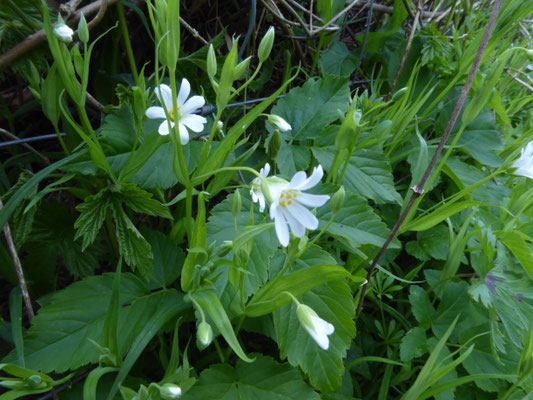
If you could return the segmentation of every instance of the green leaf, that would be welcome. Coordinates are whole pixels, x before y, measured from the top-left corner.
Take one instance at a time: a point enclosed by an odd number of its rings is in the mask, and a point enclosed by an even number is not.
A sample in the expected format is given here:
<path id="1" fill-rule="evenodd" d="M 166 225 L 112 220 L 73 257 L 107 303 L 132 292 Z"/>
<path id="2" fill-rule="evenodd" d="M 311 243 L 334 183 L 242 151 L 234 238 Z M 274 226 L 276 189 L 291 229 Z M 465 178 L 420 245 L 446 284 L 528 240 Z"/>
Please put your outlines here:
<path id="1" fill-rule="evenodd" d="M 433 307 L 426 292 L 423 288 L 419 286 L 414 285 L 409 288 L 409 301 L 411 305 L 413 314 L 420 325 L 425 331 L 431 326 L 435 312 Z"/>
<path id="2" fill-rule="evenodd" d="M 88 339 L 100 342 L 104 322 L 110 303 L 114 274 L 106 274 L 96 277 L 91 277 L 75 283 L 52 295 L 48 303 L 39 310 L 25 338 L 25 353 L 26 367 L 47 373 L 53 371 L 58 373 L 76 369 L 84 365 L 97 362 L 99 355 L 95 347 Z M 153 312 L 153 294 L 134 274 L 122 273 L 120 285 L 120 310 L 117 330 L 121 333 L 118 338 L 121 355 L 129 348 L 135 337 L 146 324 Z M 17 358 L 15 352 L 11 352 L 5 359 L 6 362 L 14 362 Z"/>
<path id="3" fill-rule="evenodd" d="M 25 366 L 24 355 L 24 345 L 22 331 L 22 297 L 21 290 L 19 286 L 12 288 L 9 297 L 9 310 L 11 325 L 11 332 L 16 351 L 18 364 L 23 367 Z"/>
<path id="4" fill-rule="evenodd" d="M 272 114 L 278 115 L 283 118 L 291 125 L 292 129 L 290 133 L 282 133 L 283 139 L 300 140 L 316 138 L 322 135 L 323 129 L 336 120 L 347 111 L 350 99 L 350 93 L 347 78 L 331 76 L 323 79 L 309 79 L 302 87 L 298 87 L 293 89 L 273 107 Z M 274 130 L 270 126 L 268 130 Z"/>
<path id="5" fill-rule="evenodd" d="M 443 225 L 439 225 L 422 232 L 417 232 L 417 240 L 413 241 L 407 242 L 406 247 L 407 252 L 412 255 L 423 261 L 426 261 L 432 258 L 440 260 L 446 260 L 448 255 L 449 241 L 449 229 Z"/>
<path id="6" fill-rule="evenodd" d="M 289 144 L 282 138 L 279 151 L 276 157 L 276 164 L 281 173 L 282 174 L 288 177 L 292 177 L 297 171 L 304 170 L 307 168 L 311 159 L 311 153 L 308 147 L 295 144 Z"/>
<path id="7" fill-rule="evenodd" d="M 213 366 L 202 372 L 198 381 L 188 392 L 183 395 L 183 400 L 201 399 L 205 400 L 240 399 L 269 400 L 275 399 L 280 400 L 319 400 L 320 396 L 309 387 L 296 369 L 287 364 L 281 364 L 266 356 L 257 355 L 254 363 L 248 364 L 239 359 L 234 369 L 226 364 Z"/>
<path id="8" fill-rule="evenodd" d="M 56 62 L 48 71 L 48 75 L 42 84 L 41 97 L 42 108 L 45 115 L 52 123 L 54 126 L 58 124 L 60 113 L 59 103 L 60 99 L 60 95 L 64 88 L 58 75 Z"/>
<path id="9" fill-rule="evenodd" d="M 195 300 L 211 318 L 226 341 L 241 360 L 248 362 L 252 362 L 255 360 L 246 356 L 237 339 L 230 321 L 217 295 L 212 290 L 200 290 L 190 294 Z"/>
<path id="10" fill-rule="evenodd" d="M 410 361 L 414 358 L 418 358 L 427 352 L 428 348 L 427 349 L 426 336 L 424 330 L 419 327 L 415 327 L 407 332 L 403 338 L 400 347 L 400 359 L 404 362 Z"/>
<path id="11" fill-rule="evenodd" d="M 190 241 L 188 253 L 183 266 L 181 277 L 181 287 L 186 292 L 190 290 L 192 285 L 194 269 L 198 258 L 198 253 L 189 251 L 193 249 L 200 248 L 204 249 L 206 246 L 206 211 L 204 198 L 202 192 L 198 196 L 198 206 L 195 224 L 193 228 L 192 237 Z"/>
<path id="12" fill-rule="evenodd" d="M 120 196 L 125 205 L 134 211 L 151 215 L 173 219 L 168 209 L 159 202 L 152 198 L 152 194 L 140 188 L 134 184 L 122 184 L 119 190 Z"/>
<path id="13" fill-rule="evenodd" d="M 164 288 L 172 284 L 179 277 L 185 259 L 185 255 L 181 249 L 170 239 L 165 235 L 163 233 L 154 231 L 151 235 L 150 242 L 153 254 L 153 258 L 152 263 L 154 267 L 151 273 L 151 278 L 148 286 L 152 289 Z"/>
<path id="14" fill-rule="evenodd" d="M 382 148 L 376 145 L 354 151 L 347 166 L 343 181 L 339 183 L 344 185 L 346 189 L 362 197 L 371 199 L 380 204 L 388 202 L 394 202 L 400 204 L 402 199 L 398 192 L 395 191 L 394 183 L 389 161 L 383 152 Z M 312 152 L 324 169 L 328 170 L 333 162 L 336 150 L 334 146 L 323 148 L 313 147 Z"/>
<path id="15" fill-rule="evenodd" d="M 453 321 L 459 318 L 459 322 L 464 321 L 467 316 L 470 305 L 468 291 L 468 284 L 465 282 L 448 282 L 444 287 L 441 300 L 435 314 L 432 316 L 432 329 L 437 338 L 442 338 L 448 328 Z M 452 336 L 452 340 L 456 339 Z"/>
<path id="16" fill-rule="evenodd" d="M 379 247 L 383 245 L 387 238 L 390 232 L 387 227 L 373 211 L 366 201 L 353 194 L 346 192 L 345 199 L 342 209 L 337 213 L 333 222 L 326 231 L 335 238 L 342 246 L 350 251 L 354 251 L 362 245 L 369 244 Z M 317 210 L 317 217 L 319 220 L 319 229 L 325 227 L 331 218 L 332 212 L 328 206 L 323 206 Z M 399 248 L 399 242 L 395 239 L 391 244 L 390 248 Z"/>
<path id="17" fill-rule="evenodd" d="M 330 75 L 341 76 L 350 76 L 357 66 L 358 59 L 354 54 L 349 51 L 344 43 L 340 41 L 334 41 L 331 47 L 325 52 L 320 54 L 319 63 L 320 68 L 324 76 Z"/>
<path id="18" fill-rule="evenodd" d="M 532 281 L 533 281 L 533 257 L 532 252 L 530 246 L 526 242 L 523 237 L 518 231 L 513 230 L 504 233 L 503 242 L 505 245 L 513 254 L 518 260 Z"/>
<path id="19" fill-rule="evenodd" d="M 312 385 L 324 393 L 335 391 L 340 387 L 344 369 L 343 360 L 356 332 L 353 320 L 355 316 L 355 309 L 351 290 L 345 280 L 334 280 L 315 288 L 311 291 L 301 296 L 300 301 L 313 309 L 319 317 L 334 325 L 336 331 L 329 336 L 330 344 L 327 351 L 322 350 L 300 324 L 296 315 L 296 308 L 294 301 L 274 312 L 274 324 L 276 332 L 276 337 L 282 358 L 287 358 L 291 365 L 299 365 L 308 376 Z"/>
<path id="20" fill-rule="evenodd" d="M 131 112 L 129 106 L 123 105 L 122 107 L 114 109 L 104 119 L 101 126 L 96 133 L 101 136 L 101 143 L 106 155 L 118 154 L 131 151 L 135 140 L 136 133 Z"/>
<path id="21" fill-rule="evenodd" d="M 148 279 L 152 267 L 151 260 L 153 256 L 150 245 L 140 233 L 124 211 L 119 200 L 112 198 L 111 205 L 113 212 L 113 219 L 115 223 L 116 236 L 119 246 L 120 253 L 124 258 L 127 264 L 134 269 L 138 269 L 142 276 Z"/>
<path id="22" fill-rule="evenodd" d="M 110 204 L 110 200 L 108 191 L 104 189 L 95 195 L 89 196 L 85 199 L 84 203 L 80 204 L 75 208 L 81 213 L 74 225 L 76 231 L 75 240 L 83 236 L 82 251 L 86 249 L 91 243 L 93 243 L 101 228 L 106 216 L 107 209 Z"/>

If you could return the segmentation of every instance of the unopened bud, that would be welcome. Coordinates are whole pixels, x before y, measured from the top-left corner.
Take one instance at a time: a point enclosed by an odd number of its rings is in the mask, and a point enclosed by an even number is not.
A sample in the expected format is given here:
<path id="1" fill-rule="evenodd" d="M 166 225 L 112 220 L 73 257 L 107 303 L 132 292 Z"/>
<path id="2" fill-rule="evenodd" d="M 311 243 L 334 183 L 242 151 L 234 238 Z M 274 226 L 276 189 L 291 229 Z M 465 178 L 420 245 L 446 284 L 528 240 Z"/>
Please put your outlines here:
<path id="1" fill-rule="evenodd" d="M 199 325 L 197 331 L 197 338 L 200 344 L 205 347 L 209 346 L 213 339 L 213 332 L 211 327 L 209 323 L 202 321 Z"/>
<path id="2" fill-rule="evenodd" d="M 240 213 L 242 206 L 242 202 L 239 190 L 237 189 L 235 192 L 233 199 L 232 208 L 232 213 L 236 218 L 239 213 Z"/>
<path id="3" fill-rule="evenodd" d="M 533 61 L 533 49 L 527 49 L 526 52 L 528 57 L 530 61 Z"/>
<path id="4" fill-rule="evenodd" d="M 86 44 L 88 43 L 89 39 L 89 32 L 87 22 L 82 12 L 81 14 L 78 26 L 78 36 L 81 41 Z"/>
<path id="5" fill-rule="evenodd" d="M 268 143 L 267 154 L 269 160 L 275 160 L 277 156 L 281 146 L 281 136 L 279 130 L 276 129 L 273 133 Z"/>
<path id="6" fill-rule="evenodd" d="M 74 33 L 74 32 L 70 27 L 63 23 L 58 23 L 54 28 L 54 35 L 61 41 L 65 43 L 69 43 L 72 42 L 72 37 Z"/>
<path id="7" fill-rule="evenodd" d="M 217 123 L 217 126 L 219 130 L 222 130 L 224 125 L 223 121 L 219 120 Z"/>
<path id="8" fill-rule="evenodd" d="M 335 213 L 339 212 L 342 208 L 345 197 L 345 191 L 343 186 L 340 186 L 340 187 L 335 193 L 332 197 L 330 201 L 330 207 L 334 214 Z"/>
<path id="9" fill-rule="evenodd" d="M 175 399 L 179 398 L 182 394 L 182 390 L 181 389 L 178 385 L 168 383 L 163 385 L 159 388 L 160 395 L 163 399 L 167 400 L 168 399 Z"/>
<path id="10" fill-rule="evenodd" d="M 403 87 L 394 93 L 391 100 L 394 101 L 400 100 L 405 94 L 406 93 L 408 89 L 407 87 Z"/>
<path id="11" fill-rule="evenodd" d="M 271 26 L 261 41 L 258 50 L 258 57 L 260 61 L 260 62 L 264 62 L 270 55 L 274 40 L 275 35 L 275 31 L 273 26 Z"/>
<path id="12" fill-rule="evenodd" d="M 251 58 L 251 56 L 237 64 L 233 72 L 233 79 L 235 80 L 239 80 L 248 68 Z"/>
<path id="13" fill-rule="evenodd" d="M 281 131 L 284 132 L 288 131 L 292 129 L 291 125 L 289 123 L 279 116 L 274 114 L 270 114 L 268 117 L 268 121 L 277 128 Z"/>
<path id="14" fill-rule="evenodd" d="M 207 61 L 207 69 L 208 75 L 211 79 L 212 78 L 216 75 L 217 69 L 217 62 L 215 52 L 212 44 L 211 43 L 208 50 Z"/>

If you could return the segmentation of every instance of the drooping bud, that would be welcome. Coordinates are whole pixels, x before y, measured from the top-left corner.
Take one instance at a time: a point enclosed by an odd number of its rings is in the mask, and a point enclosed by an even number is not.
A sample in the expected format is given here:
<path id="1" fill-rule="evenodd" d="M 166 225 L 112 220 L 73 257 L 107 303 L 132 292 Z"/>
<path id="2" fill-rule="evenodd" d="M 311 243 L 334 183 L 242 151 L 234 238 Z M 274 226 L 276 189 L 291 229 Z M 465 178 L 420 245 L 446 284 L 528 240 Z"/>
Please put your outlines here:
<path id="1" fill-rule="evenodd" d="M 284 132 L 288 131 L 292 129 L 291 125 L 289 123 L 279 116 L 274 114 L 270 114 L 268 117 L 268 121 L 277 128 L 281 131 Z"/>
<path id="2" fill-rule="evenodd" d="M 267 60 L 270 55 L 273 45 L 275 35 L 275 31 L 273 26 L 271 26 L 261 41 L 258 50 L 258 57 L 260 61 L 261 62 L 265 62 L 263 61 Z"/>
<path id="3" fill-rule="evenodd" d="M 330 207 L 334 214 L 335 213 L 339 212 L 342 208 L 345 197 L 345 190 L 343 186 L 341 184 L 341 186 L 335 193 L 332 197 L 330 201 Z"/>
<path id="4" fill-rule="evenodd" d="M 315 341 L 323 350 L 327 350 L 329 347 L 329 340 L 328 336 L 334 332 L 334 326 L 326 321 L 320 318 L 312 308 L 303 304 L 298 304 L 296 311 L 297 316 L 300 323 Z"/>
<path id="5" fill-rule="evenodd" d="M 74 32 L 70 27 L 63 23 L 58 23 L 54 28 L 53 32 L 56 37 L 61 41 L 65 43 L 71 43 Z"/>
<path id="6" fill-rule="evenodd" d="M 251 58 L 251 56 L 237 64 L 233 72 L 233 79 L 235 80 L 239 80 L 248 68 Z"/>
<path id="7" fill-rule="evenodd" d="M 178 385 L 168 383 L 159 387 L 160 396 L 164 399 L 166 400 L 175 399 L 179 398 L 182 394 L 182 390 L 181 389 Z"/>
<path id="8" fill-rule="evenodd" d="M 81 13 L 80 18 L 78 25 L 78 36 L 81 41 L 86 44 L 88 43 L 89 39 L 89 32 L 87 23 L 83 13 Z"/>
<path id="9" fill-rule="evenodd" d="M 207 61 L 207 69 L 208 75 L 211 79 L 212 78 L 216 75 L 217 69 L 217 62 L 215 52 L 212 44 L 211 43 L 208 50 Z"/>

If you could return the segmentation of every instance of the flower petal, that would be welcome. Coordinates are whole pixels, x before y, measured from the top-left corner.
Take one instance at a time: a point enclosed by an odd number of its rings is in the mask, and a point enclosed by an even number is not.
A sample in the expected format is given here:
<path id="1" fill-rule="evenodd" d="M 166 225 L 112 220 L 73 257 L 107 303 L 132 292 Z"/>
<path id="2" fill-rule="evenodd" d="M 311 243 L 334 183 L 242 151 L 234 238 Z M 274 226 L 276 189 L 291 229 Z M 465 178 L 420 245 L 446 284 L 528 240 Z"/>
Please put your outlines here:
<path id="1" fill-rule="evenodd" d="M 307 176 L 305 172 L 303 171 L 297 171 L 291 180 L 289 184 L 291 190 L 292 189 L 299 190 L 301 185 L 307 180 Z"/>
<path id="2" fill-rule="evenodd" d="M 287 247 L 289 243 L 290 237 L 288 228 L 287 223 L 281 212 L 279 212 L 277 205 L 272 205 L 270 211 L 271 217 L 273 216 L 275 223 L 275 229 L 278 239 L 283 247 Z"/>
<path id="3" fill-rule="evenodd" d="M 319 332 L 315 330 L 312 329 L 306 325 L 304 325 L 304 327 L 316 343 L 324 350 L 328 350 L 329 346 L 329 340 L 327 336 L 323 332 Z"/>
<path id="4" fill-rule="evenodd" d="M 177 105 L 181 107 L 183 107 L 184 104 L 188 97 L 190 93 L 190 89 L 191 89 L 189 81 L 187 79 L 183 78 L 181 84 L 179 92 L 177 98 Z"/>
<path id="5" fill-rule="evenodd" d="M 168 120 L 164 120 L 160 125 L 158 129 L 158 133 L 161 135 L 165 136 L 169 134 L 169 128 L 168 124 L 169 124 Z M 170 122 L 171 126 L 175 125 L 171 122 Z"/>
<path id="6" fill-rule="evenodd" d="M 171 88 L 167 85 L 166 84 L 162 84 L 157 88 L 155 89 L 155 93 L 159 101 L 165 106 L 167 110 L 171 110 L 173 105 L 172 94 Z"/>
<path id="7" fill-rule="evenodd" d="M 262 193 L 258 193 L 259 207 L 259 211 L 262 212 L 265 210 L 265 198 L 263 194 Z"/>
<path id="8" fill-rule="evenodd" d="M 311 208 L 319 207 L 323 205 L 329 200 L 330 196 L 328 195 L 316 195 L 299 192 L 297 195 L 296 200 L 299 203 Z"/>
<path id="9" fill-rule="evenodd" d="M 189 128 L 193 131 L 195 132 L 199 132 L 203 131 L 204 127 L 204 124 L 208 123 L 207 122 L 207 121 L 204 117 L 197 115 L 191 114 L 187 114 L 180 118 L 179 123 L 180 125 L 184 125 Z"/>
<path id="10" fill-rule="evenodd" d="M 294 187 L 294 189 L 299 190 L 305 190 L 313 187 L 317 185 L 323 177 L 324 173 L 321 165 L 318 165 L 320 166 L 314 168 L 312 175 L 307 179 L 298 187 Z"/>
<path id="11" fill-rule="evenodd" d="M 194 96 L 189 99 L 183 104 L 181 106 L 180 112 L 181 112 L 185 115 L 193 113 L 203 106 L 205 104 L 205 100 L 204 97 L 200 96 Z"/>
<path id="12" fill-rule="evenodd" d="M 178 124 L 180 139 L 180 141 L 182 145 L 186 145 L 189 141 L 189 135 L 186 127 L 181 122 L 179 123 Z"/>
<path id="13" fill-rule="evenodd" d="M 266 163 L 262 169 L 261 167 L 260 174 L 261 176 L 266 177 L 267 177 L 270 171 L 270 167 L 269 163 Z M 257 177 L 256 179 L 258 179 Z"/>
<path id="14" fill-rule="evenodd" d="M 291 213 L 287 211 L 287 209 L 280 208 L 280 209 L 283 214 L 289 225 L 291 230 L 296 237 L 300 238 L 304 236 L 305 234 L 305 227 L 298 220 L 293 217 Z"/>
<path id="15" fill-rule="evenodd" d="M 316 229 L 318 226 L 318 221 L 316 217 L 306 208 L 297 202 L 293 202 L 290 206 L 287 207 L 287 211 L 291 213 L 294 218 L 302 224 L 305 228 L 312 230 Z"/>
<path id="16" fill-rule="evenodd" d="M 146 117 L 150 118 L 151 119 L 157 119 L 161 118 L 166 119 L 166 116 L 163 108 L 161 107 L 149 107 L 146 111 L 145 113 Z"/>

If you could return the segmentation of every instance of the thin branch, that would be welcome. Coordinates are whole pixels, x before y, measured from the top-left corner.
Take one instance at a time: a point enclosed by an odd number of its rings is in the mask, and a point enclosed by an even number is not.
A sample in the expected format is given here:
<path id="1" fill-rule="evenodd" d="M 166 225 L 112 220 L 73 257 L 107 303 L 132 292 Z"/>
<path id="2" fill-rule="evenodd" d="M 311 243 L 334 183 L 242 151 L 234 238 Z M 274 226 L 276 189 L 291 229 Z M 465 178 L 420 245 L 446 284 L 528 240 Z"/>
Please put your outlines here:
<path id="1" fill-rule="evenodd" d="M 1 70 L 7 67 L 15 61 L 37 47 L 41 44 L 46 41 L 46 32 L 42 29 L 29 36 L 26 39 L 5 53 L 0 56 L 0 70 Z M 72 18 L 68 20 L 68 24 L 72 26 L 78 21 L 82 12 L 87 17 L 92 15 L 98 12 L 102 9 L 103 3 L 109 4 L 110 5 L 115 3 L 119 0 L 99 0 L 86 6 L 81 9 L 76 11 Z M 89 25 L 92 27 L 101 19 L 94 18 Z"/>
<path id="2" fill-rule="evenodd" d="M 33 147 L 30 145 L 26 143 L 22 143 L 22 145 L 30 151 L 37 155 L 45 164 L 50 165 L 50 160 L 45 156 L 38 151 Z M 0 133 L 1 133 L 9 138 L 13 140 L 20 140 L 20 138 L 8 131 L 4 129 L 0 128 Z"/>
<path id="3" fill-rule="evenodd" d="M 35 315 L 31 302 L 31 301 L 24 276 L 21 263 L 17 253 L 15 244 L 13 240 L 10 228 L 8 223 L 6 223 L 3 229 L 5 235 L 9 250 L 11 254 L 15 268 L 21 290 L 23 299 L 25 304 L 26 310 L 30 324 Z M 0 211 L 3 207 L 3 203 L 0 198 Z"/>
<path id="4" fill-rule="evenodd" d="M 362 0 L 354 0 L 346 7 L 329 21 L 324 25 L 318 28 L 312 32 L 313 35 L 316 34 L 325 29 L 333 24 L 341 17 L 352 8 L 360 2 L 364 1 Z"/>
<path id="5" fill-rule="evenodd" d="M 446 128 L 433 157 L 425 171 L 419 183 L 411 188 L 413 193 L 408 203 L 385 242 L 374 259 L 367 274 L 367 284 L 363 286 L 360 298 L 358 303 L 355 320 L 357 323 L 364 301 L 370 280 L 375 269 L 379 261 L 387 249 L 391 242 L 396 236 L 400 228 L 417 199 L 424 194 L 424 187 L 448 139 L 458 117 L 464 103 L 477 71 L 496 21 L 503 0 L 495 0 L 493 8 L 479 47 L 470 71 L 457 103 Z"/>
<path id="6" fill-rule="evenodd" d="M 187 30 L 191 33 L 193 37 L 199 40 L 205 45 L 209 45 L 209 42 L 200 35 L 199 32 L 190 25 L 180 16 L 180 24 Z"/>
<path id="7" fill-rule="evenodd" d="M 518 74 L 513 75 L 507 70 L 506 69 L 507 74 L 514 80 L 520 84 L 525 87 L 532 92 L 533 92 L 533 87 L 527 83 L 521 80 L 521 79 L 517 77 Z"/>

